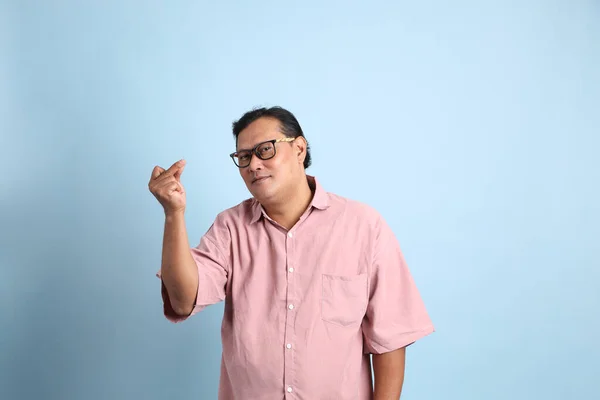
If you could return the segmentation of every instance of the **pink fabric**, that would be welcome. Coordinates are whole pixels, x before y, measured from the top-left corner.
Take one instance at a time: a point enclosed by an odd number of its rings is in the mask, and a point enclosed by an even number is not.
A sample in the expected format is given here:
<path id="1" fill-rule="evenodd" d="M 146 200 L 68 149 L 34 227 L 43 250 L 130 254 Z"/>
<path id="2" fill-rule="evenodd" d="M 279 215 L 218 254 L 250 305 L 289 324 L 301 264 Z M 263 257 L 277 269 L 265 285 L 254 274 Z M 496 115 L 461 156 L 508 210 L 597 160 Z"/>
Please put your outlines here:
<path id="1" fill-rule="evenodd" d="M 373 399 L 369 353 L 379 354 L 403 347 L 435 331 L 391 229 L 376 211 L 367 205 L 325 192 L 314 177 L 308 176 L 309 182 L 315 191 L 312 202 L 299 221 L 289 232 L 268 217 L 256 200 L 250 199 L 220 213 L 197 247 L 191 250 L 199 270 L 199 289 L 193 315 L 209 305 L 225 300 L 225 310 L 222 326 L 222 357 L 219 396 L 220 400 L 287 399 L 324 400 Z M 163 284 L 164 314 L 171 322 L 179 322 L 188 318 L 174 316 Z"/>

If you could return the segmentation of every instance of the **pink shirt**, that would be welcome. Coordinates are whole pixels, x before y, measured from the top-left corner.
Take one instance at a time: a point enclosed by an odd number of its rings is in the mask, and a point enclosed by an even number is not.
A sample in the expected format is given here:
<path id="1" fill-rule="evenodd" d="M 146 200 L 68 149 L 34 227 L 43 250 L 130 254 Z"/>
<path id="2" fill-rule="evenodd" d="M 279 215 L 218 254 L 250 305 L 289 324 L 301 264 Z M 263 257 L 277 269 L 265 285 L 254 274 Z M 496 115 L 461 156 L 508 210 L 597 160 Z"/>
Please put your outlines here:
<path id="1" fill-rule="evenodd" d="M 372 399 L 373 394 L 369 353 L 378 354 L 404 347 L 433 332 L 434 328 L 393 233 L 381 216 L 369 206 L 324 191 L 315 178 L 309 176 L 308 181 L 315 190 L 312 202 L 295 226 L 288 231 L 269 218 L 259 203 L 252 198 L 220 213 L 197 247 L 191 249 L 199 274 L 199 288 L 193 315 L 208 306 L 225 299 L 225 310 L 222 325 L 222 355 L 219 400 L 290 399 L 319 400 Z M 164 284 L 162 290 L 165 316 L 172 322 L 182 322 L 187 317 L 176 317 L 171 308 Z"/>

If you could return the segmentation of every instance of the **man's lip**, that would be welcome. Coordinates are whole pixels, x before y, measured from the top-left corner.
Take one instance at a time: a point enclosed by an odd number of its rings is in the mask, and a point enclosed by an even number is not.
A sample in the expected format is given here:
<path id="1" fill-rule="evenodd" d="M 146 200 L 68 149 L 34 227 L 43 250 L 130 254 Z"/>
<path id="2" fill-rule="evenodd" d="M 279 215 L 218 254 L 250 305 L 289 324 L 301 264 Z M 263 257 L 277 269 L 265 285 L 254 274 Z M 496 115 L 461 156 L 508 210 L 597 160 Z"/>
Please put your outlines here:
<path id="1" fill-rule="evenodd" d="M 252 183 L 254 183 L 260 180 L 267 178 L 269 178 L 269 176 L 263 176 L 253 179 Z"/>

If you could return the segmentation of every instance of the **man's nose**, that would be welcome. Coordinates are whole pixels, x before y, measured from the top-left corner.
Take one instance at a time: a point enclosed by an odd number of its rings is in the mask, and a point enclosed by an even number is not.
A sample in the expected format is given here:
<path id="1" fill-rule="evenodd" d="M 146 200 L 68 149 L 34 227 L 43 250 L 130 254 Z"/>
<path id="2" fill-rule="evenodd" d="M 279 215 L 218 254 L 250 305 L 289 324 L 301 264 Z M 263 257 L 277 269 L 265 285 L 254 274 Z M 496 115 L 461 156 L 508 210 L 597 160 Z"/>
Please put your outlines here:
<path id="1" fill-rule="evenodd" d="M 262 169 L 263 165 L 262 164 L 262 160 L 255 154 L 253 154 L 253 155 L 250 162 L 249 167 L 248 166 L 250 172 L 253 172 Z"/>

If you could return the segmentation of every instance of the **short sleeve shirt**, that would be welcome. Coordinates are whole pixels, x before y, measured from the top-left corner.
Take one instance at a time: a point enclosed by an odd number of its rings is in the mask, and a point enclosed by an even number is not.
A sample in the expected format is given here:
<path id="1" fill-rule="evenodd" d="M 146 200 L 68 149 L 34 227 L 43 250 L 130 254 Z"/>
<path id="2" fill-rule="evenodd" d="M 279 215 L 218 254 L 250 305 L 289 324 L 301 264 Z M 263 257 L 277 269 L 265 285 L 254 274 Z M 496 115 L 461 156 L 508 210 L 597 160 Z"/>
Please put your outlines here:
<path id="1" fill-rule="evenodd" d="M 198 269 L 199 284 L 195 306 L 190 316 L 215 303 L 224 301 L 224 315 L 222 323 L 222 354 L 219 400 L 286 399 L 372 399 L 373 393 L 370 354 L 380 354 L 404 347 L 433 332 L 434 328 L 393 232 L 381 215 L 370 206 L 325 191 L 314 176 L 306 176 L 314 193 L 312 201 L 297 223 L 289 231 L 270 218 L 253 197 L 218 214 L 212 225 L 191 251 Z M 190 317 L 178 317 L 171 308 L 168 295 L 163 284 L 162 289 L 165 316 L 172 322 L 180 322 Z"/>

